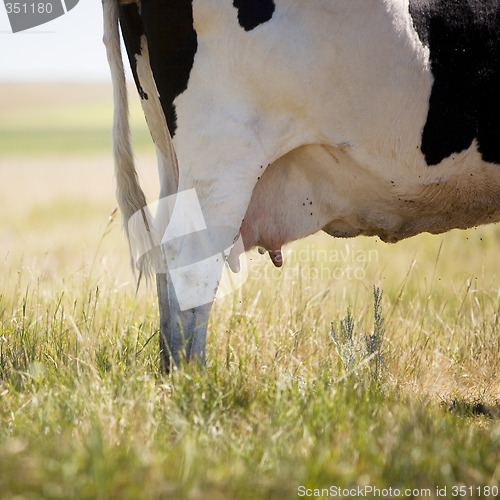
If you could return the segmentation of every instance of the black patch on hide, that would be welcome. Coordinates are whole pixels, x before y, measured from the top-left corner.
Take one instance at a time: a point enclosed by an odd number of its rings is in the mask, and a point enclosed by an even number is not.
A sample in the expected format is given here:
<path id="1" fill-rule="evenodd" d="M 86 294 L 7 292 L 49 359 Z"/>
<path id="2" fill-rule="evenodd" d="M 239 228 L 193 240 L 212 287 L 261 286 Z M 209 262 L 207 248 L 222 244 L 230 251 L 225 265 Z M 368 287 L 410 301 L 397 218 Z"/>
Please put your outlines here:
<path id="1" fill-rule="evenodd" d="M 177 116 L 174 103 L 175 98 L 187 89 L 190 75 L 197 49 L 197 36 L 193 26 L 192 0 L 141 0 L 141 16 L 145 34 L 147 39 L 151 67 L 162 107 L 171 136 L 174 137 L 177 126 Z"/>
<path id="2" fill-rule="evenodd" d="M 469 148 L 475 138 L 478 143 L 478 149 L 484 161 L 500 164 L 500 0 L 410 0 L 409 9 L 416 30 L 422 43 L 429 47 L 431 70 L 434 78 L 427 119 L 422 135 L 421 148 L 428 165 L 436 165 L 449 156 Z"/>
<path id="3" fill-rule="evenodd" d="M 119 18 L 122 35 L 126 49 L 131 69 L 138 92 L 141 98 L 146 100 L 149 98 L 142 88 L 138 77 L 136 55 L 141 55 L 141 38 L 144 34 L 142 23 L 137 4 L 135 3 L 130 3 L 126 4 L 120 4 L 119 13 Z"/>
<path id="4" fill-rule="evenodd" d="M 269 21 L 272 17 L 275 10 L 275 5 L 274 0 L 234 0 L 233 5 L 238 11 L 238 20 L 241 27 L 246 31 L 250 31 L 262 24 Z"/>

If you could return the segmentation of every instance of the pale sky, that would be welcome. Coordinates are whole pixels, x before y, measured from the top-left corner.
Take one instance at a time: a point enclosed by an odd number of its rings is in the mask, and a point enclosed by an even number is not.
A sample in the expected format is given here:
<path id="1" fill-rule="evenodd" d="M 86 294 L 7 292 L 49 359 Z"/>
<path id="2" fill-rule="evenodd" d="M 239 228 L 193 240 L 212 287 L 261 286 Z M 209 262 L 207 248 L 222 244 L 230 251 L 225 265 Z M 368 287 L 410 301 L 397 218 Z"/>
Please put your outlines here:
<path id="1" fill-rule="evenodd" d="M 110 77 L 104 47 L 102 43 L 102 9 L 100 0 L 80 0 L 78 4 L 66 14 L 48 23 L 23 32 L 12 34 L 4 3 L 0 0 L 0 81 L 109 81 Z"/>

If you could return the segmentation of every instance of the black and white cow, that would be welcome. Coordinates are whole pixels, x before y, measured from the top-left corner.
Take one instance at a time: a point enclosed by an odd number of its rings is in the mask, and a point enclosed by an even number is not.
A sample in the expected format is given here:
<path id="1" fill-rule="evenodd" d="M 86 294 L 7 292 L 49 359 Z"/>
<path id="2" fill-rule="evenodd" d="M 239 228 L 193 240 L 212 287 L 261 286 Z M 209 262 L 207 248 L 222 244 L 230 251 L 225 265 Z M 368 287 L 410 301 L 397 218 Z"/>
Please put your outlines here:
<path id="1" fill-rule="evenodd" d="M 237 271 L 241 252 L 256 245 L 267 249 L 275 265 L 281 265 L 281 245 L 321 230 L 339 238 L 373 234 L 390 243 L 423 232 L 438 233 L 500 220 L 500 0 L 104 0 L 105 38 L 115 91 L 114 143 L 118 198 L 138 265 L 151 265 L 157 274 L 163 360 L 167 366 L 183 357 L 204 360 L 208 316 L 226 260 Z M 147 204 L 138 183 L 128 137 L 126 92 L 120 48 L 119 25 L 157 153 L 160 179 L 160 202 L 154 219 L 142 208 Z"/>

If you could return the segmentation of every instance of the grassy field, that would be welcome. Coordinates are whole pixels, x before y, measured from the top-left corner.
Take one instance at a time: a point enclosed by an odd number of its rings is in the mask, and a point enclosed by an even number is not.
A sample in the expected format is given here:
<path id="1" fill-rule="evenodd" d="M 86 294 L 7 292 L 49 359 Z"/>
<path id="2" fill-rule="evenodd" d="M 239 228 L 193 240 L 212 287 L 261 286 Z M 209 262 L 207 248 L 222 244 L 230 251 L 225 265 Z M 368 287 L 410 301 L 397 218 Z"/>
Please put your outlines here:
<path id="1" fill-rule="evenodd" d="M 76 498 L 89 499 L 285 499 L 335 496 L 381 498 L 493 497 L 500 482 L 500 275 L 498 271 L 500 227 L 486 227 L 439 236 L 424 235 L 390 246 L 373 237 L 339 241 L 319 234 L 288 247 L 283 270 L 276 270 L 267 257 L 248 254 L 248 279 L 239 292 L 216 303 L 209 326 L 207 371 L 187 367 L 166 378 L 158 374 L 157 308 L 154 288 L 141 287 L 137 297 L 114 201 L 111 158 L 109 153 L 110 91 L 104 86 L 0 87 L 0 312 L 0 499 Z M 155 164 L 145 127 L 135 104 L 133 115 L 141 176 L 151 201 L 157 192 Z M 374 286 L 382 291 L 381 315 L 374 320 Z M 15 96 L 23 96 L 24 108 Z"/>

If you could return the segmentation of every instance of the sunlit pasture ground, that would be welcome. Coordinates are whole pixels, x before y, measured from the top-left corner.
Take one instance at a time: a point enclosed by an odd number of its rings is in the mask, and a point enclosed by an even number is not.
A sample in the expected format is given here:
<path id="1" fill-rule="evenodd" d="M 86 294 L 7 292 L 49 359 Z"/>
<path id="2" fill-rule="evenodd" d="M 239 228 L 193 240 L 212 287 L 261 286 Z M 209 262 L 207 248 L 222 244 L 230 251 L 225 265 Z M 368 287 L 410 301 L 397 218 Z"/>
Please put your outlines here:
<path id="1" fill-rule="evenodd" d="M 2 85 L 0 99 L 0 498 L 196 498 L 210 499 L 323 497 L 344 488 L 361 487 L 368 497 L 378 496 L 374 488 L 398 489 L 408 497 L 437 497 L 437 488 L 465 487 L 468 498 L 486 498 L 500 484 L 500 276 L 499 270 L 500 227 L 490 226 L 436 236 L 424 235 L 390 246 L 373 237 L 341 241 L 319 234 L 285 248 L 285 267 L 276 270 L 267 256 L 252 252 L 247 255 L 248 277 L 240 290 L 216 303 L 210 319 L 206 371 L 187 366 L 169 377 L 159 374 L 157 303 L 154 284 L 141 286 L 137 295 L 115 202 L 110 149 L 111 91 L 106 85 Z M 155 160 L 138 104 L 132 104 L 134 138 L 142 181 L 152 202 L 158 190 Z M 339 338 L 354 361 L 349 364 L 340 357 L 332 333 L 341 338 L 341 324 L 349 312 L 355 322 L 352 342 Z M 374 328 L 374 286 L 382 291 L 383 332 Z M 366 335 L 381 340 L 381 359 L 366 352 Z"/>

